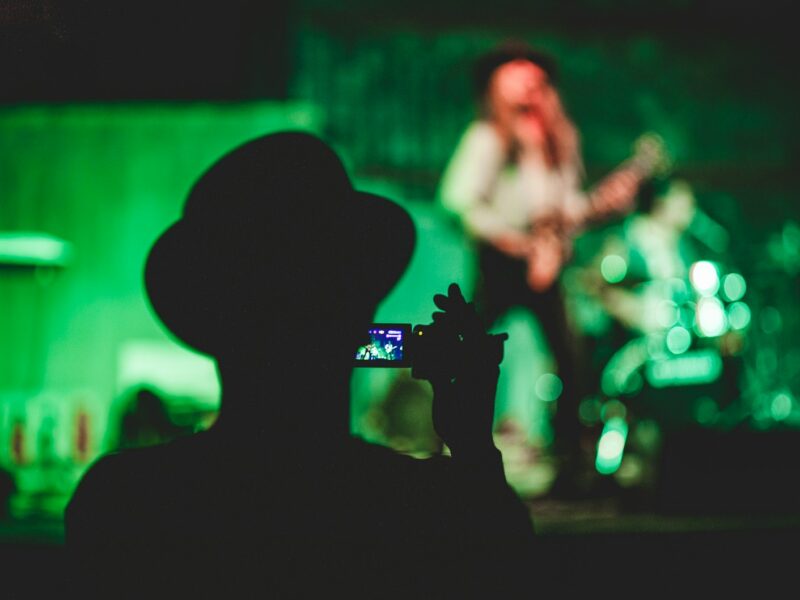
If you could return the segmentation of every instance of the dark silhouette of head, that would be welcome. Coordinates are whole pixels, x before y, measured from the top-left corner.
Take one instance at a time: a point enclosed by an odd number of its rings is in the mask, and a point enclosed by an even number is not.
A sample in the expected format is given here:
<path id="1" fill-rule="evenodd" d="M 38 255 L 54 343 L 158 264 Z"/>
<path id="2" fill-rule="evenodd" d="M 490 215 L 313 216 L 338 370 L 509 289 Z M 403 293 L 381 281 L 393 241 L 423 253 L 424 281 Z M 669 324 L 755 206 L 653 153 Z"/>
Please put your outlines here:
<path id="1" fill-rule="evenodd" d="M 193 186 L 184 207 L 182 218 L 165 231 L 151 249 L 145 269 L 146 290 L 155 313 L 178 339 L 217 360 L 222 380 L 223 398 L 220 422 L 235 411 L 247 421 L 266 410 L 268 419 L 285 424 L 308 415 L 311 406 L 340 422 L 347 413 L 346 401 L 331 399 L 349 379 L 353 352 L 365 334 L 378 304 L 403 274 L 413 251 L 415 236 L 413 222 L 406 211 L 388 199 L 355 190 L 338 155 L 319 138 L 303 132 L 283 132 L 262 136 L 237 147 L 213 164 Z M 297 400 L 297 395 L 311 395 L 316 388 L 327 388 L 326 398 Z M 292 395 L 280 399 L 240 398 L 244 395 Z"/>
<path id="2" fill-rule="evenodd" d="M 490 443 L 492 403 L 487 400 L 483 442 L 462 435 L 451 460 L 438 456 L 422 462 L 349 436 L 349 383 L 356 346 L 365 338 L 376 307 L 406 269 L 414 247 L 414 227 L 407 212 L 389 200 L 355 191 L 338 157 L 326 144 L 309 134 L 291 132 L 262 136 L 231 151 L 207 170 L 191 190 L 181 218 L 155 242 L 144 269 L 147 292 L 156 314 L 177 338 L 216 359 L 222 383 L 221 414 L 211 429 L 161 445 L 108 454 L 87 471 L 66 510 L 66 538 L 81 584 L 77 587 L 138 597 L 155 592 L 161 597 L 248 597 L 255 593 L 275 597 L 466 597 L 485 581 L 495 590 L 507 573 L 521 572 L 511 561 L 525 552 L 500 552 L 504 545 L 531 533 L 529 512 L 504 481 L 501 457 Z M 469 308 L 458 290 L 458 298 L 441 296 L 435 305 Z M 478 377 L 469 381 L 481 396 L 494 390 Z M 481 402 L 467 394 L 470 406 Z"/>

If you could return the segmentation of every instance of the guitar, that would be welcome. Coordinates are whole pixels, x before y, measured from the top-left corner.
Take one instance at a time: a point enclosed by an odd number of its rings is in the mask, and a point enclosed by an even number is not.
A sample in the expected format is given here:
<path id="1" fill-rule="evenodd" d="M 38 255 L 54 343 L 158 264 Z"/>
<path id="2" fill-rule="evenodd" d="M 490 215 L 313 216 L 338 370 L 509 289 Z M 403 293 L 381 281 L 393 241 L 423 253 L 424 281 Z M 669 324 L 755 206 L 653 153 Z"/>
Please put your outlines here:
<path id="1" fill-rule="evenodd" d="M 661 137 L 653 133 L 646 133 L 639 137 L 634 144 L 632 155 L 598 183 L 588 194 L 588 200 L 583 211 L 568 218 L 560 211 L 536 219 L 529 235 L 529 245 L 525 257 L 527 264 L 527 283 L 534 291 L 543 292 L 550 288 L 559 276 L 563 266 L 571 257 L 573 241 L 580 229 L 592 222 L 599 222 L 614 215 L 621 215 L 631 211 L 639 188 L 645 180 L 655 175 L 666 172 L 670 167 L 671 161 L 666 151 Z"/>

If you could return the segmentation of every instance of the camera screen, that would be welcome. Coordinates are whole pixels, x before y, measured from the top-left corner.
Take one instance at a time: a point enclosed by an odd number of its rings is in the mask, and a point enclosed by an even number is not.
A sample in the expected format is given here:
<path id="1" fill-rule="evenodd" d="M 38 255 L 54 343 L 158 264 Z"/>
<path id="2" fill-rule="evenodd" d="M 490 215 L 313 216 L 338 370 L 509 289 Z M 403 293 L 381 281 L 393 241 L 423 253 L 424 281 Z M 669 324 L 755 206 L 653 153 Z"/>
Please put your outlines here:
<path id="1" fill-rule="evenodd" d="M 373 324 L 368 331 L 370 341 L 356 350 L 354 358 L 357 366 L 406 366 L 408 361 L 406 344 L 410 333 L 410 325 L 402 324 Z"/>

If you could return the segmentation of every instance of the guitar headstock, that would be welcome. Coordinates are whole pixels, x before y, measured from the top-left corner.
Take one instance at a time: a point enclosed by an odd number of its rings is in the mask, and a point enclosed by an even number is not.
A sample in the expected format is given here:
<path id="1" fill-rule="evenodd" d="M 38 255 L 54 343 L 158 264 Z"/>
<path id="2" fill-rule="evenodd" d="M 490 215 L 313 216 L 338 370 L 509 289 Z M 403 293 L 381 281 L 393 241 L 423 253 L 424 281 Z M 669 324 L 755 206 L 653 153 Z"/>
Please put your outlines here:
<path id="1" fill-rule="evenodd" d="M 672 159 L 667 151 L 663 138 L 655 132 L 646 132 L 638 137 L 633 145 L 633 151 L 632 162 L 648 176 L 656 176 L 666 174 L 672 167 Z"/>

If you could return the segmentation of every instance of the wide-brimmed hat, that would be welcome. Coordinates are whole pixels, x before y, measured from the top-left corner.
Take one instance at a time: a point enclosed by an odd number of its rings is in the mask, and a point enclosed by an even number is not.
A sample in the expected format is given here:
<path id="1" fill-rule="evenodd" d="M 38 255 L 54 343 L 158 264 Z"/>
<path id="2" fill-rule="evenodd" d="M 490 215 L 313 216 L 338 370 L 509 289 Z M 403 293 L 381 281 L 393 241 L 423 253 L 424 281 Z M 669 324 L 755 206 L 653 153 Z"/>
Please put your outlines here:
<path id="1" fill-rule="evenodd" d="M 145 286 L 152 308 L 168 329 L 182 341 L 203 352 L 216 354 L 249 327 L 264 330 L 271 324 L 328 314 L 332 317 L 353 305 L 375 307 L 397 282 L 410 261 L 415 242 L 415 227 L 406 209 L 383 197 L 355 190 L 338 155 L 318 137 L 304 132 L 279 132 L 254 139 L 225 154 L 196 181 L 185 203 L 182 217 L 155 241 L 145 265 Z"/>

